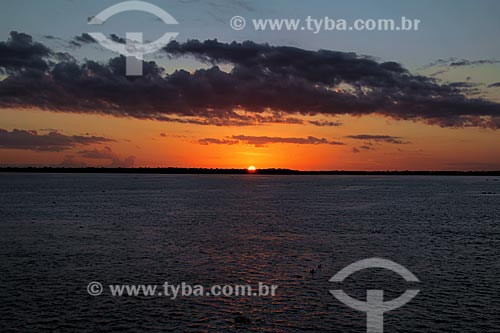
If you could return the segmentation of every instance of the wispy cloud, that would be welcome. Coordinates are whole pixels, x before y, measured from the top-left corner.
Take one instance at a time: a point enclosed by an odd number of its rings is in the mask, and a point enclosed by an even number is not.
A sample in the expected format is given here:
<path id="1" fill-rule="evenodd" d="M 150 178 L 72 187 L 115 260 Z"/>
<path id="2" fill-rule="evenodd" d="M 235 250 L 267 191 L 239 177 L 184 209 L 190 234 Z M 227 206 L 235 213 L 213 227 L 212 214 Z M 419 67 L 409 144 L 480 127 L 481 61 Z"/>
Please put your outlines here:
<path id="1" fill-rule="evenodd" d="M 344 137 L 349 139 L 356 140 L 364 141 L 363 145 L 352 148 L 352 153 L 360 153 L 364 151 L 376 150 L 377 145 L 384 144 L 392 144 L 399 145 L 411 143 L 408 141 L 404 141 L 402 137 L 393 136 L 387 135 L 380 135 L 362 134 L 359 135 L 351 135 Z"/>
<path id="2" fill-rule="evenodd" d="M 481 65 L 496 64 L 500 63 L 500 61 L 495 59 L 472 60 L 463 59 L 460 60 L 451 62 L 448 66 L 455 67 L 472 66 Z"/>
<path id="3" fill-rule="evenodd" d="M 343 123 L 335 121 L 319 120 L 317 121 L 309 121 L 310 124 L 317 126 L 328 126 L 333 127 L 342 126 L 343 124 Z"/>
<path id="4" fill-rule="evenodd" d="M 366 145 L 364 145 L 357 147 L 353 147 L 352 150 L 353 153 L 361 153 L 362 151 L 375 150 L 374 147 Z"/>
<path id="5" fill-rule="evenodd" d="M 222 145 L 234 145 L 239 143 L 239 141 L 237 140 L 226 139 L 208 138 L 202 138 L 204 139 L 199 139 L 197 142 L 202 145 L 209 145 L 213 144 Z"/>
<path id="6" fill-rule="evenodd" d="M 410 143 L 407 141 L 403 141 L 402 137 L 391 136 L 387 135 L 377 135 L 362 134 L 358 135 L 350 135 L 345 137 L 347 138 L 356 140 L 373 141 L 378 143 L 382 142 L 384 143 L 395 144 L 406 144 Z"/>
<path id="7" fill-rule="evenodd" d="M 328 144 L 331 145 L 345 145 L 342 142 L 332 141 L 325 138 L 318 138 L 313 136 L 303 137 L 280 137 L 258 136 L 234 135 L 223 139 L 211 138 L 204 138 L 197 141 L 200 144 L 206 145 L 213 144 L 218 144 L 233 145 L 241 143 L 242 144 L 247 144 L 254 145 L 258 147 L 265 146 L 271 144 L 287 144 L 310 145 Z"/>
<path id="8" fill-rule="evenodd" d="M 86 33 L 82 33 L 81 35 L 75 37 L 69 42 L 70 44 L 71 45 L 80 47 L 81 46 L 84 44 L 90 44 L 97 43 L 97 42 L 90 34 Z"/>
<path id="9" fill-rule="evenodd" d="M 474 60 L 462 59 L 454 57 L 444 59 L 439 59 L 423 66 L 421 69 L 425 69 L 435 67 L 458 67 L 473 66 L 477 66 L 495 64 L 499 64 L 500 60 L 496 59 L 482 59 Z"/>

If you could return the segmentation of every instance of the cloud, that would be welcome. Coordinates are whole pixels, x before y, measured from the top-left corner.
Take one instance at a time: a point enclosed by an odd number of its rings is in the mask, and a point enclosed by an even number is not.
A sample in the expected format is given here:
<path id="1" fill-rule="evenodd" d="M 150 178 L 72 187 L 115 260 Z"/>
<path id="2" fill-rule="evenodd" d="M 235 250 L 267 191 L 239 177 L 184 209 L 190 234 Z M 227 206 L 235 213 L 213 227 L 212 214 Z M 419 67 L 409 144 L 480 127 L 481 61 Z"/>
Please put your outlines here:
<path id="1" fill-rule="evenodd" d="M 353 147 L 352 150 L 353 153 L 361 153 L 362 151 L 375 150 L 375 148 L 371 145 L 364 145 L 357 147 Z"/>
<path id="2" fill-rule="evenodd" d="M 444 70 L 439 70 L 435 72 L 430 74 L 429 76 L 434 77 L 439 76 L 448 72 L 450 71 L 447 69 Z"/>
<path id="3" fill-rule="evenodd" d="M 450 58 L 448 59 L 438 59 L 422 66 L 420 69 L 425 69 L 435 67 L 449 66 L 450 62 L 454 61 L 457 59 L 455 58 Z"/>
<path id="4" fill-rule="evenodd" d="M 90 34 L 86 33 L 82 33 L 81 35 L 75 37 L 69 41 L 70 45 L 78 47 L 80 47 L 87 44 L 94 44 L 98 43 Z M 109 39 L 114 42 L 121 44 L 126 44 L 127 40 L 113 33 L 109 35 Z"/>
<path id="5" fill-rule="evenodd" d="M 125 158 L 122 158 L 113 152 L 111 148 L 106 146 L 105 148 L 99 149 L 95 148 L 91 150 L 82 150 L 77 152 L 78 156 L 88 159 L 94 159 L 107 160 L 110 162 L 108 167 L 124 167 L 124 168 L 133 166 L 135 161 L 135 156 L 129 156 Z"/>
<path id="6" fill-rule="evenodd" d="M 185 124 L 222 126 L 247 126 L 269 124 L 296 124 L 300 125 L 310 123 L 312 123 L 299 118 L 286 116 L 284 113 L 265 111 L 261 113 L 256 113 L 244 111 L 239 111 L 235 110 L 230 113 L 218 112 L 214 110 L 207 110 L 211 112 L 200 115 L 181 115 L 177 114 L 173 116 L 162 116 L 159 118 L 151 118 L 155 120 Z"/>
<path id="7" fill-rule="evenodd" d="M 46 134 L 40 134 L 35 130 L 23 130 L 15 129 L 11 131 L 0 129 L 0 149 L 19 149 L 39 151 L 46 151 L 57 152 L 73 148 L 82 145 L 82 146 L 94 144 L 98 144 L 115 141 L 109 138 L 94 136 L 80 136 L 78 135 L 68 136 L 58 132 L 52 131 Z"/>
<path id="8" fill-rule="evenodd" d="M 459 81 L 457 82 L 452 82 L 448 84 L 451 87 L 459 89 L 462 93 L 468 96 L 470 96 L 477 95 L 481 93 L 481 90 L 478 88 L 484 84 L 479 83 L 475 83 L 466 81 Z"/>
<path id="9" fill-rule="evenodd" d="M 421 68 L 424 69 L 435 67 L 457 67 L 474 66 L 481 65 L 496 64 L 500 63 L 500 60 L 494 59 L 483 59 L 475 60 L 461 59 L 454 57 L 446 59 L 439 59 L 428 64 Z"/>
<path id="10" fill-rule="evenodd" d="M 319 144 L 340 145 L 344 145 L 343 143 L 334 141 L 330 141 L 325 138 L 320 138 L 309 136 L 305 138 L 295 137 L 279 137 L 257 136 L 252 136 L 238 135 L 236 136 L 232 136 L 233 139 L 239 140 L 247 144 L 259 145 L 274 144 L 278 143 L 291 144 L 310 144 L 315 145 Z"/>
<path id="11" fill-rule="evenodd" d="M 362 134 L 358 135 L 350 135 L 345 137 L 349 139 L 365 141 L 363 145 L 353 148 L 352 151 L 354 153 L 360 153 L 364 151 L 372 150 L 376 150 L 376 144 L 380 144 L 383 143 L 401 145 L 411 143 L 408 141 L 403 141 L 403 138 L 394 136 L 384 135 L 379 135 Z"/>
<path id="12" fill-rule="evenodd" d="M 114 34 L 110 34 L 110 39 L 115 42 L 118 43 L 122 44 L 126 44 L 127 42 L 128 41 L 124 38 L 117 36 L 119 35 Z"/>
<path id="13" fill-rule="evenodd" d="M 317 121 L 311 121 L 307 122 L 309 123 L 316 126 L 325 126 L 336 127 L 344 125 L 342 124 L 344 123 L 333 121 L 319 120 Z"/>
<path id="14" fill-rule="evenodd" d="M 311 136 L 305 138 L 297 137 L 280 137 L 258 136 L 234 135 L 224 139 L 210 138 L 206 138 L 198 140 L 197 143 L 204 145 L 215 144 L 235 145 L 239 143 L 246 144 L 254 145 L 258 147 L 265 146 L 271 144 L 288 144 L 311 145 L 325 144 L 334 145 L 344 145 L 344 143 L 335 141 L 330 141 L 325 138 L 318 138 Z"/>
<path id="15" fill-rule="evenodd" d="M 202 138 L 204 139 L 200 139 L 196 142 L 202 145 L 218 144 L 219 145 L 234 145 L 239 143 L 239 141 L 237 140 L 224 139 L 210 138 Z"/>
<path id="16" fill-rule="evenodd" d="M 90 34 L 86 33 L 82 33 L 82 34 L 73 38 L 70 42 L 72 44 L 76 46 L 80 46 L 83 44 L 90 44 L 97 43 L 97 42 Z"/>
<path id="17" fill-rule="evenodd" d="M 31 36 L 23 33 L 12 31 L 10 34 L 10 38 L 5 42 L 0 42 L 0 70 L 2 69 L 7 72 L 18 71 L 29 69 L 42 70 L 40 71 L 48 70 L 48 65 L 44 58 L 48 57 L 52 54 L 51 50 L 42 44 L 34 42 Z"/>
<path id="18" fill-rule="evenodd" d="M 456 61 L 450 63 L 449 66 L 453 67 L 472 66 L 479 65 L 496 64 L 500 63 L 500 61 L 498 60 L 493 59 L 477 60 L 474 61 L 463 59 L 462 60 Z"/>
<path id="19" fill-rule="evenodd" d="M 401 137 L 392 136 L 386 135 L 374 135 L 363 134 L 359 135 L 350 135 L 345 137 L 347 138 L 356 140 L 373 141 L 379 143 L 400 144 L 407 144 L 410 142 L 406 141 L 403 141 Z"/>
<path id="20" fill-rule="evenodd" d="M 480 98 L 471 98 L 465 93 L 468 88 L 461 85 L 439 84 L 432 78 L 413 74 L 395 62 L 379 62 L 357 54 L 323 50 L 313 51 L 297 48 L 247 42 L 220 43 L 216 39 L 203 42 L 194 40 L 185 43 L 171 42 L 163 51 L 171 57 L 192 56 L 213 65 L 207 69 L 200 69 L 190 72 L 181 69 L 166 75 L 162 68 L 152 61 L 143 63 L 144 75 L 140 77 L 125 77 L 125 57 L 112 58 L 106 64 L 89 60 L 79 63 L 72 61 L 57 61 L 42 73 L 19 72 L 0 81 L 0 107 L 33 108 L 52 111 L 103 114 L 115 116 L 205 125 L 229 126 L 279 123 L 288 124 L 309 124 L 303 117 L 350 115 L 359 116 L 376 114 L 399 120 L 408 120 L 446 127 L 486 127 L 496 129 L 500 124 L 500 104 Z M 229 72 L 220 69 L 218 64 L 231 64 L 233 69 Z"/>

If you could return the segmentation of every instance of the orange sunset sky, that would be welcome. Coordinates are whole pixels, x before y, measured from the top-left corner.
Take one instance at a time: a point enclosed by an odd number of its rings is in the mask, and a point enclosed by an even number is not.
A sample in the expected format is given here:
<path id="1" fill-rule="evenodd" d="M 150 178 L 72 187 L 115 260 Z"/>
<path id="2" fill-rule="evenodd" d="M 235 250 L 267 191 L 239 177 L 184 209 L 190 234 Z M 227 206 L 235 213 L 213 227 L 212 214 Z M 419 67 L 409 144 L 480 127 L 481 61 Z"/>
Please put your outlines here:
<path id="1" fill-rule="evenodd" d="M 134 166 L 162 167 L 167 166 L 221 168 L 243 168 L 252 164 L 259 168 L 282 167 L 307 170 L 319 170 L 342 169 L 348 170 L 427 169 L 455 170 L 494 169 L 499 167 L 500 148 L 498 144 L 500 137 L 498 133 L 489 129 L 448 129 L 406 121 L 395 121 L 378 116 L 357 117 L 347 116 L 335 118 L 344 124 L 334 128 L 305 125 L 268 125 L 241 127 L 221 127 L 201 125 L 163 123 L 159 121 L 116 118 L 110 116 L 71 114 L 30 110 L 11 110 L 5 109 L 0 111 L 0 121 L 5 128 L 32 128 L 43 134 L 51 127 L 64 128 L 63 134 L 106 135 L 117 141 L 105 144 L 121 159 L 134 155 Z M 343 141 L 345 145 L 275 143 L 261 146 L 243 142 L 234 145 L 214 144 L 202 145 L 199 140 L 205 138 L 223 138 L 241 134 L 249 136 L 306 137 L 311 135 Z M 73 152 L 47 152 L 4 149 L 1 152 L 3 164 L 24 165 L 56 165 L 64 162 Z M 360 140 L 343 138 L 354 133 L 382 133 L 404 138 L 406 144 L 375 143 L 372 149 L 355 153 L 353 149 L 367 142 Z M 97 165 L 108 166 L 112 162 L 108 159 L 100 160 L 75 158 L 91 166 Z M 104 144 L 92 149 L 104 150 Z M 74 165 L 80 164 L 73 160 Z"/>

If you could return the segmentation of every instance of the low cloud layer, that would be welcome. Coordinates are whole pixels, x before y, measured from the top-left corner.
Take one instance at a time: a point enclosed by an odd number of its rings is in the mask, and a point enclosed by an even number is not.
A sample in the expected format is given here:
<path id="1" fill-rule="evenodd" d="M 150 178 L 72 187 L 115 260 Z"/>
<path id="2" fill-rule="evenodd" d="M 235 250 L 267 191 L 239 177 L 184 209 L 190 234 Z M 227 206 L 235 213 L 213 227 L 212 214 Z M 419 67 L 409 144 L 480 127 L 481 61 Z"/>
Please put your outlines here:
<path id="1" fill-rule="evenodd" d="M 94 136 L 81 136 L 75 135 L 71 136 L 65 135 L 56 131 L 52 131 L 47 134 L 41 134 L 34 130 L 23 130 L 15 129 L 11 131 L 0 129 L 0 149 L 18 149 L 38 151 L 47 151 L 56 152 L 74 148 L 78 146 L 84 146 L 105 143 L 115 141 L 109 138 Z"/>
<path id="2" fill-rule="evenodd" d="M 265 146 L 271 144 L 287 144 L 310 145 L 328 144 L 331 145 L 344 145 L 344 143 L 335 141 L 331 141 L 325 138 L 320 138 L 309 136 L 304 138 L 298 137 L 280 137 L 258 136 L 234 135 L 223 139 L 211 138 L 204 138 L 197 141 L 198 143 L 203 145 L 218 144 L 230 145 L 241 144 L 247 144 L 254 145 L 258 147 Z"/>
<path id="3" fill-rule="evenodd" d="M 409 144 L 410 142 L 405 140 L 401 137 L 386 135 L 358 134 L 360 135 L 351 135 L 344 137 L 348 139 L 363 141 L 362 145 L 352 148 L 352 153 L 359 153 L 367 151 L 376 150 L 377 145 L 384 144 L 391 144 L 398 145 Z"/>
<path id="4" fill-rule="evenodd" d="M 345 137 L 347 138 L 357 140 L 361 140 L 369 142 L 383 143 L 396 144 L 405 144 L 409 143 L 408 141 L 404 141 L 403 138 L 399 137 L 392 136 L 386 135 L 374 135 L 363 134 L 359 135 L 350 135 Z"/>
<path id="5" fill-rule="evenodd" d="M 486 127 L 496 129 L 500 124 L 500 104 L 480 98 L 468 98 L 466 92 L 467 87 L 455 84 L 439 84 L 432 78 L 412 74 L 399 64 L 392 62 L 378 62 L 356 54 L 323 50 L 315 51 L 247 42 L 222 43 L 215 40 L 204 41 L 172 42 L 162 51 L 170 57 L 193 56 L 213 66 L 191 72 L 180 69 L 167 76 L 155 62 L 144 62 L 144 76 L 132 78 L 125 76 L 125 57 L 117 57 L 104 64 L 89 60 L 79 63 L 68 58 L 56 61 L 48 59 L 52 51 L 23 34 L 12 33 L 10 40 L 1 44 L 0 67 L 12 72 L 0 84 L 0 107 L 33 108 L 64 112 L 88 113 L 209 125 L 250 125 L 271 123 L 304 124 L 303 116 L 327 116 L 349 115 L 358 116 L 376 114 L 400 120 L 408 120 L 446 127 Z M 231 72 L 220 70 L 218 64 L 231 64 Z M 326 120 L 315 124 L 320 126 L 330 122 Z M 23 61 L 12 61 L 18 57 Z"/>

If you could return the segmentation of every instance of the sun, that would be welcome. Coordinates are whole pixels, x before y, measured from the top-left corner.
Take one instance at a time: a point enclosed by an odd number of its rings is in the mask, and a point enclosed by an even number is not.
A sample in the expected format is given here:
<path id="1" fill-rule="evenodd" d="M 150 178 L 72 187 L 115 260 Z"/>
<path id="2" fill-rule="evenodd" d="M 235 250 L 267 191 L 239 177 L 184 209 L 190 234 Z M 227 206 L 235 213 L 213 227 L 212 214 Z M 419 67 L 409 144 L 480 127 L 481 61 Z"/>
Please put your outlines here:
<path id="1" fill-rule="evenodd" d="M 256 167 L 252 165 L 247 168 L 247 169 L 249 172 L 253 172 L 256 171 Z"/>

